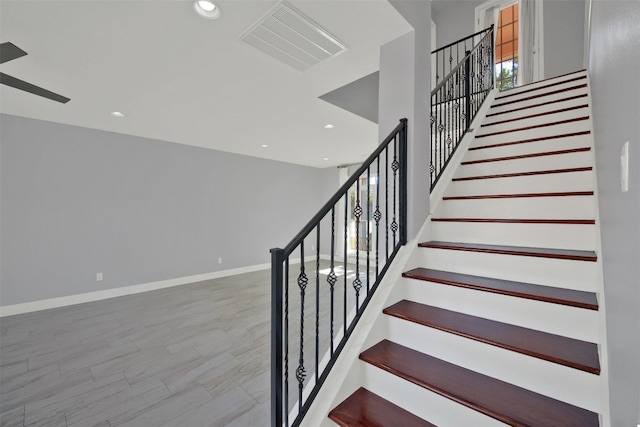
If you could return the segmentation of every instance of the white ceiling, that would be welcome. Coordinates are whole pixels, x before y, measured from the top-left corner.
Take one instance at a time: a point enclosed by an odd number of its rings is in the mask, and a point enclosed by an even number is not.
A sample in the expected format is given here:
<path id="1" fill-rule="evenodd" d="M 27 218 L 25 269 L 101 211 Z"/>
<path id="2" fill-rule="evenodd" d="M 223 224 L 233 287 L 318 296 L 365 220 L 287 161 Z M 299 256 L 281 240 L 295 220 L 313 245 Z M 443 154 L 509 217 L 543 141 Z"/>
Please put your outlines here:
<path id="1" fill-rule="evenodd" d="M 218 20 L 206 20 L 194 14 L 191 0 L 1 0 L 0 5 L 0 42 L 12 42 L 29 54 L 0 66 L 2 72 L 71 98 L 70 102 L 63 104 L 0 85 L 0 112 L 15 115 L 145 137 L 318 167 L 363 161 L 378 143 L 377 124 L 318 99 L 322 95 L 374 72 L 379 68 L 379 46 L 410 31 L 410 27 L 386 0 L 287 0 L 290 4 L 328 30 L 350 48 L 346 52 L 300 72 L 239 41 L 241 34 L 279 2 L 272 0 L 218 0 L 222 15 Z M 125 118 L 112 117 L 109 113 L 115 110 L 125 113 Z M 335 124 L 334 130 L 323 129 L 326 123 Z"/>

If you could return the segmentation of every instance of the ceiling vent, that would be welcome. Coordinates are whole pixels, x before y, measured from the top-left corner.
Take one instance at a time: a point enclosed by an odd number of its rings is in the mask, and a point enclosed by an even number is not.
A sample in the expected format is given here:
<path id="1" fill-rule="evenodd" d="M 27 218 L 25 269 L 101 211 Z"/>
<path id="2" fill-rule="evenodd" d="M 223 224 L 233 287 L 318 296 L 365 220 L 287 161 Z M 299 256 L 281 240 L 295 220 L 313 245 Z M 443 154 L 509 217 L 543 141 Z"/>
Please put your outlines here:
<path id="1" fill-rule="evenodd" d="M 335 56 L 346 50 L 347 46 L 316 23 L 286 3 L 281 2 L 264 17 L 246 31 L 240 38 L 244 42 L 288 65 L 302 71 L 322 61 Z"/>

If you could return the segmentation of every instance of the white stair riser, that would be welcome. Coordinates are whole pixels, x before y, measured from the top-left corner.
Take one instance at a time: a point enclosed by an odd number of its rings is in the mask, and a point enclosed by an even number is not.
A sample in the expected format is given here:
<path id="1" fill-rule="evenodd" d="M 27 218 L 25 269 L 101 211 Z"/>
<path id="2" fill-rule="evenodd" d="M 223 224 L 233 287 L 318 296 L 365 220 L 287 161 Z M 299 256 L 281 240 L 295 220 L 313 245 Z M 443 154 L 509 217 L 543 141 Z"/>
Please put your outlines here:
<path id="1" fill-rule="evenodd" d="M 584 167 L 591 166 L 592 162 L 592 153 L 589 151 L 582 152 L 554 155 L 499 161 L 469 164 L 461 165 L 457 171 L 455 177 L 470 177 L 484 175 L 490 175 L 510 173 L 515 173 L 561 169 Z"/>
<path id="2" fill-rule="evenodd" d="M 586 95 L 586 90 L 583 89 L 583 93 L 578 93 L 577 89 L 575 93 L 558 98 L 561 99 L 572 98 L 584 94 L 585 96 L 580 97 L 563 101 L 556 102 L 552 104 L 532 107 L 523 110 L 511 111 L 509 108 L 505 113 L 487 117 L 483 120 L 483 124 L 523 117 L 525 116 L 537 114 L 587 104 L 589 101 Z M 544 103 L 546 101 L 540 101 L 538 104 Z M 495 110 L 489 114 L 496 112 Z"/>
<path id="3" fill-rule="evenodd" d="M 487 344 L 446 332 L 389 316 L 390 340 L 396 343 L 471 370 L 567 403 L 597 412 L 599 408 L 599 377 L 596 375 Z"/>
<path id="4" fill-rule="evenodd" d="M 589 115 L 589 107 L 584 107 L 573 110 L 550 114 L 542 116 L 534 117 L 503 123 L 487 126 L 482 126 L 479 130 L 479 134 L 503 131 L 519 128 L 543 125 L 549 123 L 579 118 L 585 116 Z M 523 113 L 519 116 L 521 117 L 532 114 L 528 112 Z M 505 120 L 503 118 L 497 121 Z M 487 123 L 491 123 L 489 120 Z"/>
<path id="5" fill-rule="evenodd" d="M 598 315 L 597 311 L 505 295 L 415 279 L 403 278 L 401 283 L 399 296 L 404 299 L 484 318 L 590 342 L 597 342 L 598 336 Z"/>
<path id="6" fill-rule="evenodd" d="M 555 197 L 530 197 L 518 198 L 445 200 L 440 203 L 434 213 L 434 217 L 471 218 L 505 218 L 516 219 L 520 218 L 539 219 L 587 219 L 594 218 L 595 212 L 593 196 L 559 196 Z"/>
<path id="7" fill-rule="evenodd" d="M 555 151 L 585 148 L 590 146 L 590 134 L 563 138 L 556 138 L 548 140 L 494 147 L 471 150 L 466 153 L 463 159 L 464 162 L 494 158 L 498 158 Z"/>
<path id="8" fill-rule="evenodd" d="M 367 363 L 361 362 L 366 365 L 363 369 L 366 376 L 364 387 L 383 398 L 432 423 L 441 426 L 463 426 L 488 427 L 507 426 L 496 420 L 439 395 Z"/>
<path id="9" fill-rule="evenodd" d="M 429 268 L 474 275 L 557 287 L 592 292 L 596 292 L 597 262 L 568 260 L 523 256 L 486 253 L 428 248 L 421 248 L 425 251 L 419 251 L 420 267 Z"/>
<path id="10" fill-rule="evenodd" d="M 452 181 L 447 188 L 445 196 L 467 196 L 487 194 L 511 194 L 534 193 L 542 193 L 562 191 L 566 192 L 577 191 L 593 191 L 593 173 L 590 171 L 582 171 L 569 173 L 522 176 L 506 178 L 486 179 L 462 181 Z"/>
<path id="11" fill-rule="evenodd" d="M 560 86 L 560 85 L 549 88 L 544 88 L 550 84 L 561 83 L 566 84 L 567 82 L 577 84 L 586 83 L 586 79 L 577 79 L 586 75 L 585 71 L 578 72 L 562 76 L 559 76 L 552 78 L 517 87 L 509 90 L 496 96 L 498 97 L 505 94 L 510 94 L 512 93 L 522 95 L 525 93 L 540 93 L 538 92 L 526 92 L 532 90 L 542 89 L 540 92 L 548 91 Z M 570 80 L 574 81 L 569 82 Z"/>
<path id="12" fill-rule="evenodd" d="M 434 221 L 432 227 L 432 239 L 440 241 L 492 244 L 499 245 L 536 247 L 564 249 L 589 250 L 594 250 L 596 246 L 595 239 L 595 225 L 566 224 L 533 224 L 511 223 L 481 223 L 447 222 Z"/>
<path id="13" fill-rule="evenodd" d="M 580 94 L 585 93 L 587 88 L 578 88 L 556 93 L 549 93 L 578 86 L 585 84 L 587 81 L 580 81 L 567 83 L 549 88 L 544 88 L 537 92 L 522 93 L 521 95 L 500 99 L 496 99 L 488 113 L 489 114 L 517 108 L 525 107 L 538 104 L 562 99 Z M 545 93 L 545 95 L 529 99 L 525 99 L 537 95 L 541 95 Z M 503 105 L 508 102 L 511 102 L 509 104 Z"/>
<path id="14" fill-rule="evenodd" d="M 494 130 L 484 129 L 479 131 L 472 145 L 473 147 L 512 142 L 559 135 L 590 130 L 589 119 L 579 121 L 552 125 L 552 126 L 539 127 L 531 129 L 514 131 L 495 135 L 483 136 L 494 133 Z M 521 127 L 513 127 L 513 129 L 517 129 Z"/>

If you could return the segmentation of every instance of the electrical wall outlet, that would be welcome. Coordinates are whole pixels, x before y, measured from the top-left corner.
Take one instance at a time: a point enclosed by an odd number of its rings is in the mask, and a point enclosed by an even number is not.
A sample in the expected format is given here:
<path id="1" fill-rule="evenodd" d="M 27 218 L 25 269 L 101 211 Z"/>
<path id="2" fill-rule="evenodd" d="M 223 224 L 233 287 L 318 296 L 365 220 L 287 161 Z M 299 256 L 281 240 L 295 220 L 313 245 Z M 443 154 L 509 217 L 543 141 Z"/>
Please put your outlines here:
<path id="1" fill-rule="evenodd" d="M 218 259 L 218 264 L 222 264 L 222 259 L 220 256 Z"/>
<path id="2" fill-rule="evenodd" d="M 96 274 L 96 281 L 102 281 L 103 279 L 103 274 L 104 273 L 100 272 Z"/>

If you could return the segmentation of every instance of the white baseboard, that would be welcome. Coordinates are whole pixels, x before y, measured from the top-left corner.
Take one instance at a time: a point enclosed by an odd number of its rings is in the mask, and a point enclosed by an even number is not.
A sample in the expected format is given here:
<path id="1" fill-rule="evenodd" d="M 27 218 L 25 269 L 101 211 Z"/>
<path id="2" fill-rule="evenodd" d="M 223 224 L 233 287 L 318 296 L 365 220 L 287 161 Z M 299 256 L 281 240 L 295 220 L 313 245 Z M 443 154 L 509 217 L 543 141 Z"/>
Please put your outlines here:
<path id="1" fill-rule="evenodd" d="M 235 275 L 270 269 L 271 263 L 260 264 L 213 272 L 134 285 L 98 291 L 72 295 L 5 306 L 0 306 L 0 318 L 2 317 L 85 303 L 161 289 L 176 286 L 190 284 L 202 281 Z M 300 262 L 300 258 L 290 258 L 290 264 L 295 264 Z M 306 256 L 305 261 L 307 262 L 315 260 L 315 256 Z M 328 255 L 321 254 L 320 258 L 324 260 L 330 260 Z"/>
<path id="2" fill-rule="evenodd" d="M 270 269 L 271 265 L 270 263 L 261 264 L 213 272 L 134 285 L 104 290 L 35 301 L 5 306 L 0 307 L 0 317 L 8 316 L 67 306 L 96 301 L 171 287 L 183 285 L 224 277 L 263 270 Z"/>

